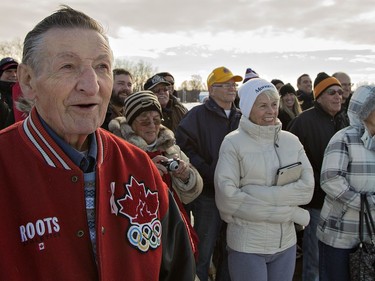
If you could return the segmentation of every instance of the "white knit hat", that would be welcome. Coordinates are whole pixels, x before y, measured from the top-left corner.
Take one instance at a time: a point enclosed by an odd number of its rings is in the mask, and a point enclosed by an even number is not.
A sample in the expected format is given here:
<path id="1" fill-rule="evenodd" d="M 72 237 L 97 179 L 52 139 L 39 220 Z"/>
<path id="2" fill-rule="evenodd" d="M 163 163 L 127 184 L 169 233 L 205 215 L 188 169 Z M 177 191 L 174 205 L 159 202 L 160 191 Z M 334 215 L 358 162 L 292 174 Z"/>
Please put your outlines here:
<path id="1" fill-rule="evenodd" d="M 278 92 L 275 86 L 271 83 L 261 78 L 253 78 L 248 81 L 239 87 L 238 94 L 240 99 L 239 106 L 242 113 L 246 118 L 249 118 L 251 110 L 256 99 L 261 93 L 267 90 L 271 90 L 276 92 L 277 94 Z"/>

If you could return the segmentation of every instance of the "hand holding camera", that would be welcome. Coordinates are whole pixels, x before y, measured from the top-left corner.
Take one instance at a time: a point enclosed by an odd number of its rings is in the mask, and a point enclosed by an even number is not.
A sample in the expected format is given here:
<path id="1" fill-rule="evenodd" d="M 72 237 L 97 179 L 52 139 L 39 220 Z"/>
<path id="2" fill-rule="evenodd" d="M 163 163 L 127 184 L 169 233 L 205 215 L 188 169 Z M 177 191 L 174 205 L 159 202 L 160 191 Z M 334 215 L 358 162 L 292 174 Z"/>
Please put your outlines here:
<path id="1" fill-rule="evenodd" d="M 159 156 L 155 156 L 152 160 L 156 165 L 158 169 L 161 176 L 162 176 L 167 173 L 170 173 L 172 177 L 175 177 L 180 179 L 184 182 L 188 182 L 190 174 L 190 169 L 189 164 L 180 159 L 176 157 L 168 159 L 168 158 L 162 155 L 157 155 Z"/>
<path id="2" fill-rule="evenodd" d="M 168 171 L 177 171 L 179 167 L 180 161 L 179 159 L 167 159 L 169 160 L 160 161 L 160 165 L 161 164 L 166 167 Z"/>

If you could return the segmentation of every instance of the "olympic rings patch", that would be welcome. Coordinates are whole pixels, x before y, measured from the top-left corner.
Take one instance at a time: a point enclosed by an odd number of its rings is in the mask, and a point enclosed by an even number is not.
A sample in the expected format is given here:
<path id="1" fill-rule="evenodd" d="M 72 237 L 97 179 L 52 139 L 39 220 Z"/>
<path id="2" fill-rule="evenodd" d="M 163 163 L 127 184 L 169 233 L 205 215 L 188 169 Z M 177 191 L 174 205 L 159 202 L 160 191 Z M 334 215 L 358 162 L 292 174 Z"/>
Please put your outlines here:
<path id="1" fill-rule="evenodd" d="M 160 245 L 161 241 L 162 228 L 161 223 L 157 218 L 153 222 L 140 225 L 132 225 L 129 229 L 127 233 L 127 237 L 129 241 L 132 245 L 136 247 L 143 252 L 148 252 L 149 248 L 156 249 Z"/>

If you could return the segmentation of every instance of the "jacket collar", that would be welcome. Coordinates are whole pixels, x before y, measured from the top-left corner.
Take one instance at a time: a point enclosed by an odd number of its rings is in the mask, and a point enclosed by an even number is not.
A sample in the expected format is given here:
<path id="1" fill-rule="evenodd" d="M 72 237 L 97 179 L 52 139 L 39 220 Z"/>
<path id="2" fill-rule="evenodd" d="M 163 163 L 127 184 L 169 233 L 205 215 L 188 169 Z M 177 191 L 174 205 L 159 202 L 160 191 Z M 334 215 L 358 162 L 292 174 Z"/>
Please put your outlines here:
<path id="1" fill-rule="evenodd" d="M 213 99 L 209 97 L 207 101 L 203 104 L 210 110 L 213 111 L 226 118 L 227 118 L 223 108 L 220 107 Z M 239 109 L 235 107 L 236 106 L 232 103 L 230 116 L 236 114 L 240 115 L 241 114 Z"/>
<path id="2" fill-rule="evenodd" d="M 31 112 L 29 116 L 23 121 L 21 129 L 21 133 L 28 139 L 33 151 L 37 150 L 46 163 L 50 166 L 56 168 L 62 168 L 68 170 L 76 169 L 77 167 L 73 162 L 56 143 L 48 133 L 43 126 L 39 116 L 35 107 L 34 107 Z M 97 142 L 98 147 L 97 162 L 100 165 L 103 161 L 103 143 L 101 135 L 96 130 L 95 135 Z"/>
<path id="3" fill-rule="evenodd" d="M 282 124 L 278 119 L 278 121 L 277 125 L 267 126 L 261 126 L 256 124 L 252 122 L 244 116 L 242 116 L 240 120 L 239 127 L 241 129 L 245 132 L 252 138 L 258 141 L 266 142 L 270 142 L 277 143 L 278 139 L 278 135 L 281 129 Z"/>

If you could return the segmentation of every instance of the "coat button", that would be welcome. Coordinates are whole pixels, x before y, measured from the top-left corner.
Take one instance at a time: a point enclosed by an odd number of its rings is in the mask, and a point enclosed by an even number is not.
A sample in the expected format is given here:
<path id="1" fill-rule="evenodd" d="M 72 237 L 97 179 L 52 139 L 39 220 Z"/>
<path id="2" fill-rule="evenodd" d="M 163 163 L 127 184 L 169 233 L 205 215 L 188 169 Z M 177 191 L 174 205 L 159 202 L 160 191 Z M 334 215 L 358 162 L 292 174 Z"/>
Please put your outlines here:
<path id="1" fill-rule="evenodd" d="M 101 231 L 104 236 L 105 233 L 105 229 L 102 225 Z"/>
<path id="2" fill-rule="evenodd" d="M 82 230 L 78 230 L 77 233 L 77 237 L 81 238 L 82 237 L 84 236 L 84 231 Z"/>
<path id="3" fill-rule="evenodd" d="M 73 183 L 79 182 L 78 181 L 78 176 L 72 176 L 71 179 Z"/>

